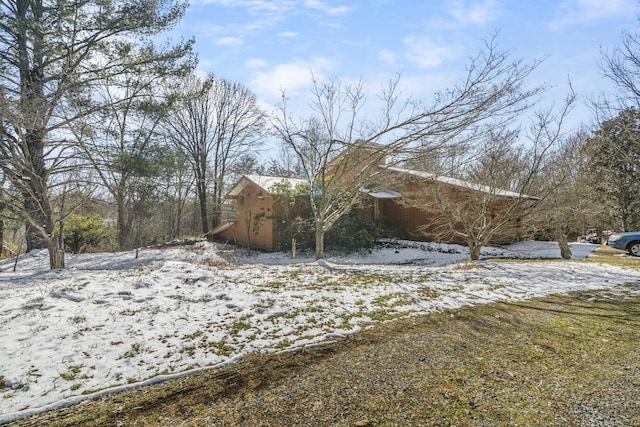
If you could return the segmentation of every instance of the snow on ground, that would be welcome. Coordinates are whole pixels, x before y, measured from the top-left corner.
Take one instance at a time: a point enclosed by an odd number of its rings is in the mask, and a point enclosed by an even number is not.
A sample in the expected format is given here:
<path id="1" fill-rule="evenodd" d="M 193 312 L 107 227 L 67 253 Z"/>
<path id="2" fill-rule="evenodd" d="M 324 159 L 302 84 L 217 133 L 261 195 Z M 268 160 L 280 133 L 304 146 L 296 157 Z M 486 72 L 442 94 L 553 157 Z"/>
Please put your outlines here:
<path id="1" fill-rule="evenodd" d="M 233 361 L 249 352 L 276 351 L 317 343 L 352 333 L 377 321 L 500 300 L 519 300 L 579 290 L 610 288 L 627 283 L 640 283 L 640 271 L 590 263 L 548 261 L 459 263 L 469 256 L 464 246 L 388 241 L 383 248 L 359 255 L 331 256 L 318 263 L 308 254 L 291 261 L 289 254 L 226 252 L 204 241 L 192 247 L 165 249 L 142 249 L 137 259 L 134 252 L 67 256 L 67 270 L 49 271 L 47 252 L 28 253 L 18 259 L 14 273 L 14 258 L 0 263 L 0 423 L 120 390 L 154 382 Z M 506 248 L 484 248 L 482 258 L 559 258 L 559 250 L 554 243 L 525 242 Z M 576 260 L 588 256 L 597 246 L 577 243 L 571 246 Z"/>

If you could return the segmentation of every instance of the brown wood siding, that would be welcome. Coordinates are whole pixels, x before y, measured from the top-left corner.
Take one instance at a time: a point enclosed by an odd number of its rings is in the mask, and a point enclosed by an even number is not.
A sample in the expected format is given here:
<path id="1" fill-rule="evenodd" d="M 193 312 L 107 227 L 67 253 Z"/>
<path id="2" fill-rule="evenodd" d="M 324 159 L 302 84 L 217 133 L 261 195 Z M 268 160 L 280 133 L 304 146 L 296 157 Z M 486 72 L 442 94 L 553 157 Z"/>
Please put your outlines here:
<path id="1" fill-rule="evenodd" d="M 390 189 L 397 191 L 402 194 L 402 199 L 384 200 L 377 201 L 386 225 L 397 237 L 408 239 L 424 241 L 438 241 L 450 243 L 465 243 L 461 238 L 455 237 L 450 233 L 446 233 L 443 218 L 434 195 L 430 190 L 436 185 L 440 186 L 439 191 L 440 197 L 447 197 L 447 203 L 462 205 L 474 194 L 474 191 L 447 184 L 438 184 L 422 178 L 389 172 Z M 514 218 L 501 231 L 495 234 L 491 242 L 493 244 L 501 244 L 514 242 L 522 239 L 523 229 L 521 214 Z M 514 201 L 510 199 L 498 199 L 492 207 L 490 215 L 497 215 L 500 210 L 509 208 Z M 455 224 L 456 230 L 463 230 L 462 224 Z"/>
<path id="2" fill-rule="evenodd" d="M 224 231 L 220 234 L 220 238 L 224 240 L 233 240 L 239 245 L 246 246 L 249 241 L 250 247 L 271 250 L 276 249 L 276 237 L 274 231 L 273 219 L 270 217 L 273 215 L 274 197 L 266 193 L 253 184 L 249 184 L 240 196 L 235 198 L 237 214 L 237 221 L 235 225 L 229 229 Z M 260 214 L 259 226 L 255 230 L 255 217 Z M 247 233 L 247 221 L 249 224 L 249 233 Z"/>

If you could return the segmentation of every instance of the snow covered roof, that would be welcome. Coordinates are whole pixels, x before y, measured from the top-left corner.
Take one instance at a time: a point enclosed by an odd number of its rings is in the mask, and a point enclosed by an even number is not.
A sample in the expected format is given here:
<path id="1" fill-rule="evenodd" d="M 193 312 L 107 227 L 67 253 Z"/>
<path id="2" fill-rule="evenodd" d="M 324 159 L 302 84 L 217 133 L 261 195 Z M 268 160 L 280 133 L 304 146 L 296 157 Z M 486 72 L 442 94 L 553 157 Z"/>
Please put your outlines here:
<path id="1" fill-rule="evenodd" d="M 292 189 L 298 185 L 306 183 L 306 180 L 293 178 L 255 175 L 243 175 L 242 177 L 227 194 L 227 198 L 235 198 L 241 194 L 248 184 L 252 183 L 267 193 L 272 193 L 272 187 L 277 184 L 288 183 Z"/>
<path id="2" fill-rule="evenodd" d="M 470 189 L 476 191 L 487 193 L 506 198 L 512 198 L 516 199 L 520 198 L 530 200 L 539 200 L 539 198 L 511 191 L 494 188 L 488 186 L 441 175 L 425 172 L 387 166 L 382 166 L 386 169 L 398 173 L 410 175 L 459 187 Z"/>

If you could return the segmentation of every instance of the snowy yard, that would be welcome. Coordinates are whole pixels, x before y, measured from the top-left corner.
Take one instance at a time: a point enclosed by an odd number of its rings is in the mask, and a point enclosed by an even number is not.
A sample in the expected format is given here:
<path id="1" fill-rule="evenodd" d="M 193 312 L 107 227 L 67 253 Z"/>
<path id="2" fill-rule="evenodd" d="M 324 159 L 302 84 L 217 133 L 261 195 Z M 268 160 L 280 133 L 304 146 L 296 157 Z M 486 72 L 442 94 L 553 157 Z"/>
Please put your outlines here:
<path id="1" fill-rule="evenodd" d="M 80 401 L 85 398 L 162 380 L 188 372 L 230 362 L 248 352 L 277 351 L 333 339 L 377 322 L 444 309 L 503 300 L 519 300 L 579 290 L 610 288 L 625 283 L 640 282 L 640 271 L 600 264 L 572 262 L 501 262 L 459 263 L 469 256 L 463 246 L 418 244 L 402 247 L 395 245 L 361 256 L 332 257 L 318 264 L 308 257 L 293 261 L 283 254 L 227 255 L 224 259 L 215 246 L 203 241 L 196 246 L 176 249 L 142 249 L 137 260 L 134 252 L 67 256 L 67 271 L 49 271 L 46 251 L 21 256 L 13 273 L 14 259 L 0 262 L 0 424 L 30 414 Z M 482 257 L 559 258 L 559 250 L 554 243 L 524 242 L 506 249 L 486 248 Z M 595 244 L 572 244 L 575 258 L 584 258 L 596 248 Z"/>

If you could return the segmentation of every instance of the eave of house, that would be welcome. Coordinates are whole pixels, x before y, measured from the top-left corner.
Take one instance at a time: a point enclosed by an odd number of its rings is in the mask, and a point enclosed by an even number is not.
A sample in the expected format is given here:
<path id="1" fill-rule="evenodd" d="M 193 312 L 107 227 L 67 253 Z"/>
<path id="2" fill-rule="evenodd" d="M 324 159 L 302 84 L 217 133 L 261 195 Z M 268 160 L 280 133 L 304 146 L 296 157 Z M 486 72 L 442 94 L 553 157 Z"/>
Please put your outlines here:
<path id="1" fill-rule="evenodd" d="M 401 198 L 402 196 L 401 192 L 396 191 L 392 191 L 388 190 L 384 191 L 375 191 L 375 192 L 365 189 L 361 190 L 369 196 L 375 199 L 392 199 Z"/>

